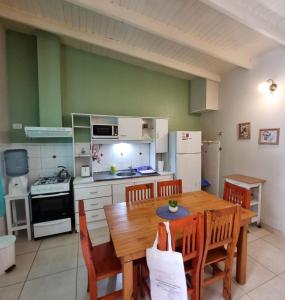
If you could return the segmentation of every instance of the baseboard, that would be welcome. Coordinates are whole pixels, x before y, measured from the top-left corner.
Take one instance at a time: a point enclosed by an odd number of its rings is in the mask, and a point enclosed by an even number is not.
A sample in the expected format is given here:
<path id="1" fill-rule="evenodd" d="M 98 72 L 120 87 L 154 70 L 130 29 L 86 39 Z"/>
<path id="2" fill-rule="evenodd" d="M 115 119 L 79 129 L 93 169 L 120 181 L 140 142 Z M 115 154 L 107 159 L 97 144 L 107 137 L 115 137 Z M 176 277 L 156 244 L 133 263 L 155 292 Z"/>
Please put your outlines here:
<path id="1" fill-rule="evenodd" d="M 277 229 L 269 225 L 262 222 L 261 223 L 261 227 L 271 232 L 271 233 L 282 234 L 280 235 L 285 235 L 285 233 L 280 230 Z"/>

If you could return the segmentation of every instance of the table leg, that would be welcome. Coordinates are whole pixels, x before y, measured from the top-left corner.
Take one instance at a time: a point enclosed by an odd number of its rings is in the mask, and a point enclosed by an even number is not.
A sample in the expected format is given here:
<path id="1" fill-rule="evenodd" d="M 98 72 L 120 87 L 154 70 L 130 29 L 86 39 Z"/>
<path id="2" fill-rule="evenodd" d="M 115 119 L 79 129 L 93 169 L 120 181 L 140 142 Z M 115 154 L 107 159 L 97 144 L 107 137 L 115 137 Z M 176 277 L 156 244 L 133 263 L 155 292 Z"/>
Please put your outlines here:
<path id="1" fill-rule="evenodd" d="M 129 262 L 124 262 L 122 263 L 123 281 L 123 299 L 125 300 L 129 300 L 133 298 L 132 296 L 133 292 L 133 261 L 127 261 Z"/>
<path id="2" fill-rule="evenodd" d="M 245 284 L 246 282 L 247 259 L 247 238 L 248 224 L 247 224 L 240 228 L 240 230 L 239 237 L 237 247 L 237 254 L 236 273 L 236 281 L 240 284 Z"/>

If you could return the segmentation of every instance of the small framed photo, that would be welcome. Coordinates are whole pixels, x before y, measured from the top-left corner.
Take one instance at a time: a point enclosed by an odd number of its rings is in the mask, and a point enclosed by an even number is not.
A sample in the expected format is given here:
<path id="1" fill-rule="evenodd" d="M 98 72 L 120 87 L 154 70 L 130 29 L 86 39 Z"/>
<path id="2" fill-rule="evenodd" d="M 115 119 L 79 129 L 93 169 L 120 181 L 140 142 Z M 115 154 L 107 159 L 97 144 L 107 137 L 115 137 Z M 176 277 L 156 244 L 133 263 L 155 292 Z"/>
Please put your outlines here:
<path id="1" fill-rule="evenodd" d="M 266 144 L 273 145 L 277 145 L 279 144 L 279 140 L 280 128 L 273 128 L 269 129 L 260 129 L 259 132 L 259 144 Z"/>
<path id="2" fill-rule="evenodd" d="M 245 122 L 247 123 L 239 123 L 238 126 L 238 139 L 240 139 L 245 140 L 250 139 L 251 135 L 251 129 L 250 122 Z"/>

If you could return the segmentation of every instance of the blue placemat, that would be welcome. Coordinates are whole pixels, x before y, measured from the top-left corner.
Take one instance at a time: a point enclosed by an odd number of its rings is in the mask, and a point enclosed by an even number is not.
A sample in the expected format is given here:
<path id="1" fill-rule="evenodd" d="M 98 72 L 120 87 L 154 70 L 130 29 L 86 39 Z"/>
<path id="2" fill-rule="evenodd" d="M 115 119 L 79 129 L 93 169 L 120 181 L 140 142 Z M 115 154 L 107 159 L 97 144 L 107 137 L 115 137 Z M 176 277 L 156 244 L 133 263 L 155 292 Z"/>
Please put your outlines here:
<path id="1" fill-rule="evenodd" d="M 174 213 L 170 212 L 168 208 L 170 206 L 166 205 L 165 205 L 158 208 L 157 207 L 156 213 L 158 216 L 164 219 L 174 220 L 177 219 L 188 216 L 190 213 L 187 207 L 179 206 L 178 211 Z"/>

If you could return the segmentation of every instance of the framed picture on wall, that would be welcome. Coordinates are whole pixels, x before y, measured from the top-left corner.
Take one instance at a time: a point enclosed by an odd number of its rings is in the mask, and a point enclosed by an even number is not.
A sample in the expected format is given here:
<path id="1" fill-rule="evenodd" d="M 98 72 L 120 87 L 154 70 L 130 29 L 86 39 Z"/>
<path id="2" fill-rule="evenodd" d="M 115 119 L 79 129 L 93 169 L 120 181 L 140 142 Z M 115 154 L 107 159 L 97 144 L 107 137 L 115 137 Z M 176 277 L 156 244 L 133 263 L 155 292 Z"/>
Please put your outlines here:
<path id="1" fill-rule="evenodd" d="M 244 123 L 239 123 L 238 126 L 238 139 L 246 140 L 250 139 L 251 135 L 251 127 L 250 122 L 246 122 Z"/>
<path id="2" fill-rule="evenodd" d="M 259 144 L 265 144 L 274 145 L 278 145 L 279 143 L 280 128 L 272 128 L 270 129 L 260 129 L 259 132 Z"/>

